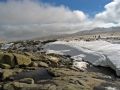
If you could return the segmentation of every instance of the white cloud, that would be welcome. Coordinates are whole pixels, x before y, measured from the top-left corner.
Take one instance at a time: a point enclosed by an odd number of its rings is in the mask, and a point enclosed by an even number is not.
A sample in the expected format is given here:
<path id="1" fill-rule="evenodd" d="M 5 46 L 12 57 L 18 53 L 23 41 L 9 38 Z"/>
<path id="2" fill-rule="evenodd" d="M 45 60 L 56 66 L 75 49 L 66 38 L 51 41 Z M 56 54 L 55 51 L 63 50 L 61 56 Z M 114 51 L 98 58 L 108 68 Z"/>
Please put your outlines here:
<path id="1" fill-rule="evenodd" d="M 112 2 L 106 5 L 105 6 L 105 11 L 101 12 L 97 14 L 96 13 L 95 20 L 96 21 L 98 21 L 104 24 L 101 25 L 105 26 L 106 26 L 106 25 L 110 27 L 111 26 L 116 26 L 120 24 L 120 0 L 113 0 Z"/>
<path id="2" fill-rule="evenodd" d="M 61 6 L 57 7 L 45 4 L 34 2 L 30 0 L 23 0 L 23 2 L 20 2 L 20 0 L 16 1 L 10 2 L 12 1 L 10 1 L 6 3 L 0 3 L 0 23 L 5 24 L 24 24 L 22 23 L 29 24 L 34 24 L 38 23 L 36 24 L 51 23 L 71 22 L 73 23 L 74 21 L 74 23 L 84 20 L 86 18 L 85 14 L 81 11 L 72 11 L 67 8 L 68 7 Z"/>
<path id="3" fill-rule="evenodd" d="M 87 17 L 83 12 L 78 10 L 74 11 L 72 11 L 68 8 L 63 6 L 58 6 L 60 7 L 53 6 L 46 4 L 41 3 L 36 1 L 26 0 L 10 0 L 6 3 L 0 3 L 0 37 L 3 37 L 11 39 L 15 38 L 18 39 L 25 38 L 29 38 L 33 36 L 38 37 L 46 35 L 58 33 L 61 33 L 66 32 L 64 33 L 76 31 L 75 29 L 80 26 L 77 25 L 80 24 L 81 24 L 86 21 Z"/>
<path id="4" fill-rule="evenodd" d="M 73 12 L 80 20 L 81 21 L 85 20 L 87 18 L 85 14 L 81 11 L 77 10 L 73 11 Z"/>

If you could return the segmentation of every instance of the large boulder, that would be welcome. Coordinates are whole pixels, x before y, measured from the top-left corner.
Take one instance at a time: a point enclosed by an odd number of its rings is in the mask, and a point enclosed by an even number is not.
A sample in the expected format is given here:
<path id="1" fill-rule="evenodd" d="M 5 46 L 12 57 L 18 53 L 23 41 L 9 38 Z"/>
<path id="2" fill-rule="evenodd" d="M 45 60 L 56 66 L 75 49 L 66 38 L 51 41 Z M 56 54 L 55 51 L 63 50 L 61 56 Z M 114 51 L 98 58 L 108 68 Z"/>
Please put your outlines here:
<path id="1" fill-rule="evenodd" d="M 4 80 L 9 78 L 11 78 L 9 77 L 13 75 L 13 71 L 9 69 L 5 69 L 4 71 L 3 69 L 2 76 L 2 80 Z"/>
<path id="2" fill-rule="evenodd" d="M 27 65 L 31 64 L 31 58 L 27 56 L 19 54 L 13 53 L 6 53 L 0 52 L 0 67 L 4 69 L 9 68 L 14 68 L 16 66 L 29 66 Z"/>
<path id="3" fill-rule="evenodd" d="M 0 67 L 2 68 L 2 66 L 7 66 L 5 65 L 9 66 L 8 65 L 11 67 L 14 67 L 15 65 L 14 57 L 12 53 L 2 53 L 1 51 L 0 56 L 0 65 L 1 63 Z"/>
<path id="4" fill-rule="evenodd" d="M 27 66 L 31 64 L 31 59 L 28 57 L 24 55 L 16 54 L 14 54 L 16 63 L 18 64 L 16 65 L 23 66 Z"/>
<path id="5" fill-rule="evenodd" d="M 14 69 L 2 69 L 0 73 L 0 79 L 2 80 L 11 79 L 15 79 L 12 77 L 18 74 L 18 73 L 22 72 L 22 69 L 16 69 L 18 68 Z"/>

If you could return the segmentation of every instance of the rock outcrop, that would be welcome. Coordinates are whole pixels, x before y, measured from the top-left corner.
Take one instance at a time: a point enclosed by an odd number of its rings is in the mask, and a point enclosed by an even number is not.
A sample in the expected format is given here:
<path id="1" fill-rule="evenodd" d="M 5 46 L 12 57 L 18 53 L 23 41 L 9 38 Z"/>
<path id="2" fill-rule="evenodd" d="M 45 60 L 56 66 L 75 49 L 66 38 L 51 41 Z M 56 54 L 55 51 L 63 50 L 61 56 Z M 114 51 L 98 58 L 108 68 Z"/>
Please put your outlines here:
<path id="1" fill-rule="evenodd" d="M 9 68 L 14 68 L 14 67 L 23 65 L 24 66 L 29 66 L 27 65 L 31 64 L 31 58 L 28 57 L 24 55 L 12 53 L 6 53 L 0 52 L 0 67 L 4 69 Z"/>
<path id="2" fill-rule="evenodd" d="M 12 44 L 14 45 L 8 49 L 12 49 L 11 50 L 7 50 L 3 52 L 1 50 L 0 55 L 0 90 L 101 90 L 101 89 L 105 90 L 109 88 L 110 85 L 113 89 L 114 87 L 118 90 L 119 90 L 120 84 L 119 78 L 115 76 L 115 75 L 111 69 L 106 70 L 106 68 L 96 67 L 95 67 L 89 63 L 89 65 L 87 62 L 78 60 L 75 61 L 75 57 L 73 58 L 67 55 L 61 55 L 53 53 L 41 52 L 36 52 L 36 47 L 39 47 L 39 45 L 38 45 L 40 42 L 29 41 L 27 42 L 19 42 Z M 35 46 L 35 48 L 30 48 L 33 46 Z M 49 43 L 47 42 L 41 42 L 42 43 Z M 81 55 L 79 56 L 83 56 L 85 55 Z M 76 59 L 78 59 L 77 56 Z M 24 46 L 24 50 L 23 48 Z"/>
<path id="3" fill-rule="evenodd" d="M 2 53 L 1 51 L 0 56 L 0 65 L 1 63 L 0 67 L 3 68 L 4 68 L 8 67 L 9 64 L 9 67 L 13 67 L 15 66 L 15 63 L 13 54 L 9 53 Z"/>
<path id="4" fill-rule="evenodd" d="M 24 55 L 16 54 L 14 54 L 16 63 L 18 64 L 16 65 L 22 66 L 20 65 L 24 66 L 27 66 L 31 64 L 31 59 L 28 57 Z"/>

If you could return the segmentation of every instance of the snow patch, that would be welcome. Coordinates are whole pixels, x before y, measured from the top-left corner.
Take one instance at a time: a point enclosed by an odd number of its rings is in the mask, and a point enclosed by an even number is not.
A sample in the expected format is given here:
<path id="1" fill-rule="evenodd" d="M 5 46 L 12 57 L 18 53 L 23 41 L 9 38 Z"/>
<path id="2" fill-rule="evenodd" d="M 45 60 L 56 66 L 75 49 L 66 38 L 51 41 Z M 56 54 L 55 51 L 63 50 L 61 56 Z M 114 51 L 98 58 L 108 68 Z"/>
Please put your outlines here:
<path id="1" fill-rule="evenodd" d="M 75 61 L 74 63 L 73 61 L 73 67 L 74 67 L 83 71 L 85 71 L 87 69 L 88 63 L 86 62 L 82 62 L 84 61 L 79 62 Z"/>
<path id="2" fill-rule="evenodd" d="M 108 86 L 110 87 L 105 87 L 106 90 L 119 90 L 114 87 Z"/>
<path id="3" fill-rule="evenodd" d="M 78 41 L 72 40 L 74 41 L 65 42 L 67 41 L 57 41 L 49 44 L 52 45 L 56 44 L 68 45 L 68 46 L 76 49 L 80 51 L 77 55 L 73 55 L 72 58 L 76 60 L 81 60 L 81 58 L 90 63 L 94 65 L 99 66 L 110 67 L 115 70 L 118 76 L 120 76 L 120 44 L 113 44 L 109 42 L 101 40 L 86 42 L 88 41 Z M 64 50 L 62 51 L 58 50 L 58 51 L 56 50 L 57 52 L 59 51 L 60 52 L 58 53 L 63 53 Z M 80 61 L 79 64 L 75 65 L 78 66 L 80 65 Z M 65 55 L 65 52 L 64 53 Z"/>
<path id="4" fill-rule="evenodd" d="M 82 61 L 85 56 L 86 58 L 86 55 L 82 54 L 74 56 L 70 57 L 75 60 L 73 61 L 77 60 L 78 61 Z"/>

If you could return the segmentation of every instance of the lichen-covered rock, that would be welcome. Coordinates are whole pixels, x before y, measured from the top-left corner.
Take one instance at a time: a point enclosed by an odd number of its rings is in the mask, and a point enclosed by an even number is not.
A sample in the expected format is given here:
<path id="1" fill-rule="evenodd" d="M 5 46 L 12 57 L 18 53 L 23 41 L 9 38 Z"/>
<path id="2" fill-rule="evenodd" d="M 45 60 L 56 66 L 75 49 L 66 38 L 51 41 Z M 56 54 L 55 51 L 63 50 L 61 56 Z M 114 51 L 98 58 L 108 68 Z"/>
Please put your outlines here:
<path id="1" fill-rule="evenodd" d="M 46 60 L 43 62 L 49 63 L 47 64 L 51 67 L 58 67 L 59 65 L 60 58 L 55 56 L 50 55 L 46 55 Z"/>
<path id="2" fill-rule="evenodd" d="M 39 62 L 38 65 L 39 67 L 43 67 L 48 68 L 49 66 L 47 63 L 43 62 Z"/>
<path id="3" fill-rule="evenodd" d="M 24 55 L 16 54 L 14 54 L 17 65 L 22 66 L 27 66 L 31 64 L 31 59 L 28 57 Z"/>
<path id="4" fill-rule="evenodd" d="M 13 75 L 15 75 L 23 71 L 21 70 L 23 69 L 19 69 L 15 68 L 16 69 L 0 69 L 0 80 L 4 80 L 8 79 L 6 80 L 13 79 L 13 77 L 12 79 Z"/>
<path id="5" fill-rule="evenodd" d="M 56 63 L 60 62 L 59 61 L 59 58 L 53 56 L 49 56 L 48 58 L 51 62 Z"/>
<path id="6" fill-rule="evenodd" d="M 2 80 L 4 80 L 8 78 L 13 75 L 13 71 L 8 69 L 4 69 L 6 70 L 3 70 L 2 76 Z"/>
<path id="7" fill-rule="evenodd" d="M 11 66 L 12 67 L 16 66 L 15 65 L 14 57 L 13 54 L 9 53 L 0 53 L 0 64 L 7 64 Z M 2 68 L 2 67 L 1 66 L 1 68 Z"/>
<path id="8" fill-rule="evenodd" d="M 29 57 L 30 57 L 32 61 L 39 61 L 39 57 L 36 56 L 31 53 L 27 52 L 24 53 L 24 54 Z"/>
<path id="9" fill-rule="evenodd" d="M 83 89 L 83 88 L 74 84 L 69 84 L 65 86 L 64 87 L 62 90 L 83 90 Z M 85 90 L 90 90 L 88 89 L 84 89 Z"/>
<path id="10" fill-rule="evenodd" d="M 46 56 L 48 56 L 44 53 L 41 54 L 37 56 L 39 57 L 36 57 L 40 59 L 33 59 L 36 60 L 43 61 L 47 61 L 48 60 Z"/>
<path id="11" fill-rule="evenodd" d="M 41 89 L 42 86 L 40 85 L 33 84 L 29 84 L 17 82 L 10 82 L 3 85 L 3 90 L 44 90 L 46 89 Z"/>
<path id="12" fill-rule="evenodd" d="M 0 64 L 0 67 L 4 69 L 10 69 L 12 67 L 10 65 L 6 64 Z"/>
<path id="13" fill-rule="evenodd" d="M 70 69 L 64 68 L 49 68 L 48 71 L 49 73 L 56 77 L 61 76 L 79 76 L 80 74 L 81 73 Z"/>
<path id="14" fill-rule="evenodd" d="M 73 60 L 70 58 L 66 56 L 56 54 L 52 53 L 51 54 L 47 54 L 46 57 L 49 62 L 50 62 L 50 66 L 55 67 L 64 67 L 68 68 L 72 66 Z"/>
<path id="15" fill-rule="evenodd" d="M 56 85 L 49 85 L 51 86 L 47 89 L 50 90 L 57 90 L 57 89 Z"/>
<path id="16" fill-rule="evenodd" d="M 14 86 L 10 83 L 6 83 L 8 84 L 4 84 L 2 88 L 4 90 L 15 90 Z"/>
<path id="17" fill-rule="evenodd" d="M 0 67 L 4 69 L 5 68 L 13 68 L 17 66 L 28 66 L 31 62 L 31 58 L 27 56 L 21 54 L 11 53 L 6 53 L 0 52 Z"/>
<path id="18" fill-rule="evenodd" d="M 32 62 L 30 66 L 34 67 L 38 67 L 38 63 L 34 62 Z"/>
<path id="19" fill-rule="evenodd" d="M 31 78 L 26 78 L 19 80 L 19 82 L 24 83 L 30 84 L 34 84 L 34 80 Z"/>
<path id="20" fill-rule="evenodd" d="M 7 64 L 11 65 L 11 67 L 14 67 L 15 65 L 15 63 L 13 54 L 9 53 L 5 53 L 4 57 L 2 58 L 6 61 L 3 61 Z"/>

